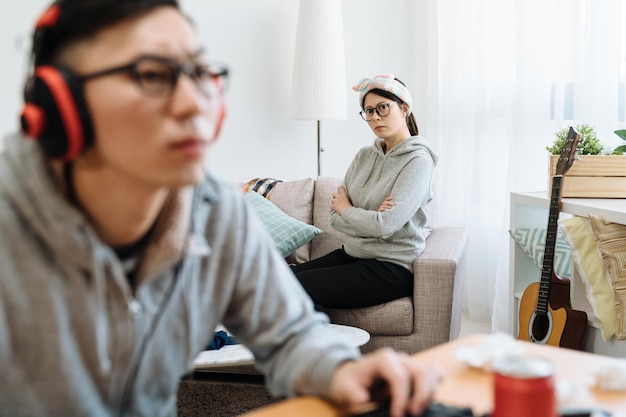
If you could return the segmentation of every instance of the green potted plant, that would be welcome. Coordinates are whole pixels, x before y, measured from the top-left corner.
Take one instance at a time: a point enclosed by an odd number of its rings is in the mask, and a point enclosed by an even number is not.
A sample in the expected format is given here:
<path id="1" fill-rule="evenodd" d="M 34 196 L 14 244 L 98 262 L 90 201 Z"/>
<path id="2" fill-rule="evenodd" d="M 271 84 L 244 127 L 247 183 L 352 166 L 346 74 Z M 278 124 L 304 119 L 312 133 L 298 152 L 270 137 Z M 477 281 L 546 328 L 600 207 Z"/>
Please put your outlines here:
<path id="1" fill-rule="evenodd" d="M 582 124 L 574 127 L 575 130 L 580 134 L 581 138 L 577 148 L 577 155 L 598 155 L 602 153 L 604 146 L 598 138 L 594 127 L 587 124 Z M 545 148 L 553 155 L 561 155 L 565 143 L 569 132 L 569 127 L 565 127 L 555 133 L 555 138 L 551 146 Z"/>
<path id="2" fill-rule="evenodd" d="M 587 124 L 581 124 L 574 127 L 581 137 L 577 149 L 577 158 L 572 167 L 566 172 L 562 187 L 562 197 L 609 198 L 626 198 L 626 155 L 622 154 L 626 151 L 626 145 L 617 146 L 612 152 L 607 150 L 598 137 L 594 128 Z M 545 147 L 550 153 L 549 185 L 552 184 L 552 179 L 555 174 L 557 163 L 567 138 L 569 127 L 565 127 L 555 133 L 555 138 L 551 146 Z M 626 141 L 626 129 L 614 131 L 620 138 Z"/>
<path id="3" fill-rule="evenodd" d="M 626 150 L 626 144 L 622 145 L 620 145 L 616 147 L 613 151 L 614 156 L 615 155 L 623 155 Z M 623 140 L 626 141 L 626 129 L 621 129 L 623 130 L 618 130 L 614 131 L 615 134 Z"/>

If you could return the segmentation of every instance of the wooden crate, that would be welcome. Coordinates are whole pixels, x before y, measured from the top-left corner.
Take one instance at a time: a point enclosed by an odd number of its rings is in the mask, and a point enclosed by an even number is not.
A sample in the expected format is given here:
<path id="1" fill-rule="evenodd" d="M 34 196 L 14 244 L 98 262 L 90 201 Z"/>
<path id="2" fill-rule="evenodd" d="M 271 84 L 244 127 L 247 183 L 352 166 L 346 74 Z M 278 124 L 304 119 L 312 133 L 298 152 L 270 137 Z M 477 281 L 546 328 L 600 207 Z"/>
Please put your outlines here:
<path id="1" fill-rule="evenodd" d="M 563 181 L 561 193 L 562 197 L 607 198 L 626 198 L 626 155 L 578 155 L 577 160 L 569 170 L 567 171 Z M 548 191 L 551 189 L 552 178 L 554 175 L 559 155 L 551 155 L 550 158 Z"/>

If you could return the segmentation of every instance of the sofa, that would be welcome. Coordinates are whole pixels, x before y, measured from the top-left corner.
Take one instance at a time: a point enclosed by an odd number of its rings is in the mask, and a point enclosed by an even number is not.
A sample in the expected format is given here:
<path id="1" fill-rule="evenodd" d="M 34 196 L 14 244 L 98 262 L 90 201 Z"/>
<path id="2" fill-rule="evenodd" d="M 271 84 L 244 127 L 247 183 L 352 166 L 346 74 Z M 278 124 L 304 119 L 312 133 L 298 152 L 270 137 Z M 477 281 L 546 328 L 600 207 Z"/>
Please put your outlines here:
<path id="1" fill-rule="evenodd" d="M 369 352 L 381 347 L 388 346 L 410 354 L 424 350 L 459 337 L 467 237 L 467 231 L 461 227 L 436 226 L 436 200 L 428 206 L 430 220 L 427 225 L 430 231 L 425 250 L 414 262 L 414 290 L 412 296 L 365 308 L 345 309 L 326 309 L 332 322 L 361 328 L 370 333 L 370 341 L 361 348 L 363 352 Z M 276 182 L 264 195 L 289 216 L 322 229 L 321 233 L 286 257 L 288 263 L 301 263 L 319 257 L 341 247 L 343 239 L 342 233 L 332 229 L 329 225 L 331 195 L 341 183 L 341 178 L 320 177 L 290 181 Z"/>

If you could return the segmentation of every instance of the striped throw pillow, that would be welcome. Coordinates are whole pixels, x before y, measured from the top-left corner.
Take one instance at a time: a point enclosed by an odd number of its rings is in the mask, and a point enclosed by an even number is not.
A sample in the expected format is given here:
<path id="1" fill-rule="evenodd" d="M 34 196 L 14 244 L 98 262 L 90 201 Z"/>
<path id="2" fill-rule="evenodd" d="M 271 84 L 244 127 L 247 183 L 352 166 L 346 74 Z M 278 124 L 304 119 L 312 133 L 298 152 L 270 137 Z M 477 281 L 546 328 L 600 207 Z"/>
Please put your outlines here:
<path id="1" fill-rule="evenodd" d="M 244 196 L 246 201 L 262 222 L 280 253 L 284 257 L 286 257 L 321 233 L 324 233 L 321 229 L 294 218 L 288 215 L 272 202 L 261 195 L 254 191 L 250 190 Z"/>
<path id="2" fill-rule="evenodd" d="M 546 236 L 546 228 L 518 228 L 509 232 L 513 238 L 527 256 L 528 255 L 539 268 L 542 269 L 544 257 Z M 569 246 L 562 237 L 559 229 L 557 235 L 557 241 L 555 247 L 555 252 L 553 264 L 554 271 L 558 276 L 571 278 L 571 254 Z"/>

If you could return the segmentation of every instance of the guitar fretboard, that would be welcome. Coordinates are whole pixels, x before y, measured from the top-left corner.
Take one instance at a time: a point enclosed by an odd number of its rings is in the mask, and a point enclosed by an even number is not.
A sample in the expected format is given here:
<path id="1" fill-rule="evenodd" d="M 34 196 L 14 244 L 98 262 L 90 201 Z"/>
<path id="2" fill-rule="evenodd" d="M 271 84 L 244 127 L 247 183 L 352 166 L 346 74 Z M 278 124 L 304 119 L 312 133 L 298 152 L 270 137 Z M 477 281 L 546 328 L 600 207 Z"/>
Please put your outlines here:
<path id="1" fill-rule="evenodd" d="M 546 314 L 548 310 L 548 305 L 550 297 L 550 285 L 553 268 L 553 264 L 558 230 L 558 222 L 560 210 L 561 194 L 561 188 L 563 176 L 558 175 L 553 177 L 552 181 L 551 198 L 550 203 L 548 223 L 547 227 L 541 278 L 539 288 L 539 293 L 537 303 L 537 310 L 539 313 Z"/>

